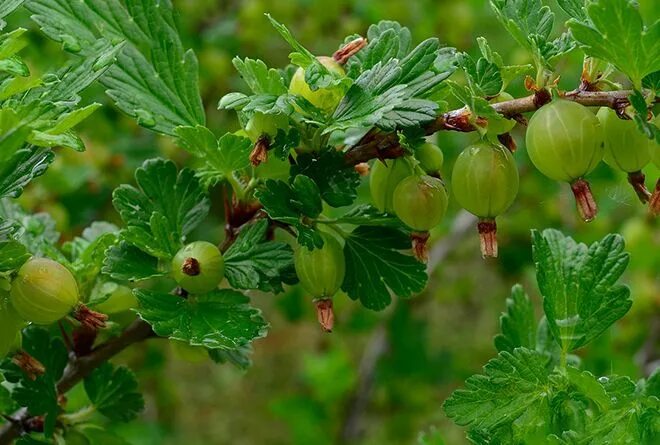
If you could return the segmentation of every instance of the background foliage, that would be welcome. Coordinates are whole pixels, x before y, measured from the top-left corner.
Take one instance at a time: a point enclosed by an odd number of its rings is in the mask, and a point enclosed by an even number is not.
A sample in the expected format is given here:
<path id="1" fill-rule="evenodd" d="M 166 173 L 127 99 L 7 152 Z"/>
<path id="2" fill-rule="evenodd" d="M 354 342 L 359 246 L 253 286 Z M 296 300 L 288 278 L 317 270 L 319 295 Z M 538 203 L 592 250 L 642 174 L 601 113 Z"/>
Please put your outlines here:
<path id="1" fill-rule="evenodd" d="M 426 431 L 426 444 L 440 444 L 433 431 L 441 431 L 446 444 L 465 444 L 464 432 L 445 417 L 440 403 L 495 353 L 492 339 L 512 283 L 522 282 L 535 305 L 539 303 L 531 256 L 530 229 L 555 227 L 587 244 L 611 232 L 623 233 L 632 262 L 623 280 L 631 285 L 634 304 L 630 314 L 579 354 L 587 357 L 585 367 L 596 373 L 614 373 L 639 378 L 658 365 L 660 328 L 660 231 L 657 224 L 645 219 L 645 212 L 622 175 L 601 164 L 590 178 L 601 209 L 596 221 L 586 226 L 575 215 L 570 190 L 532 171 L 525 155 L 517 156 L 521 175 L 520 193 L 512 209 L 498 220 L 501 231 L 499 260 L 483 262 L 471 224 L 463 228 L 455 206 L 432 236 L 444 258 L 434 267 L 428 288 L 416 298 L 397 302 L 382 312 L 367 311 L 343 297 L 334 298 L 338 323 L 333 335 L 324 335 L 317 326 L 309 298 L 296 289 L 280 296 L 256 295 L 253 299 L 271 325 L 270 336 L 254 343 L 253 365 L 246 372 L 232 366 L 217 366 L 187 348 L 183 350 L 157 340 L 135 346 L 118 358 L 136 371 L 147 402 L 143 416 L 116 431 L 133 444 L 310 444 L 354 443 L 363 445 L 415 443 L 421 431 Z M 215 110 L 218 99 L 228 92 L 245 90 L 230 61 L 236 55 L 262 59 L 270 66 L 286 66 L 289 49 L 262 13 L 268 12 L 291 29 L 296 38 L 316 54 L 331 54 L 346 35 L 365 32 L 368 25 L 383 19 L 396 20 L 412 29 L 414 42 L 435 35 L 443 43 L 477 55 L 475 36 L 482 34 L 509 64 L 528 63 L 527 56 L 504 31 L 485 0 L 404 2 L 385 0 L 314 2 L 306 0 L 268 1 L 175 0 L 184 46 L 193 48 L 199 57 L 201 90 L 209 127 L 217 134 L 238 128 L 234 113 Z M 111 205 L 111 191 L 121 183 L 132 183 L 132 173 L 146 158 L 163 155 L 184 166 L 194 161 L 168 139 L 142 129 L 112 106 L 99 84 L 85 93 L 85 101 L 106 104 L 80 126 L 87 152 L 61 151 L 44 177 L 30 185 L 18 201 L 28 209 L 52 214 L 64 240 L 73 238 L 94 219 L 120 223 Z M 34 73 L 43 73 L 67 60 L 60 47 L 38 32 L 24 9 L 9 17 L 10 24 L 28 28 L 32 43 L 22 53 Z M 200 239 L 221 242 L 222 203 L 219 192 L 211 193 L 211 217 L 195 230 Z M 445 152 L 447 173 L 459 151 L 476 136 L 442 131 L 437 142 Z M 560 85 L 569 90 L 577 84 L 582 59 L 576 54 L 566 58 Z M 658 17 L 657 1 L 639 1 L 644 17 Z M 520 78 L 508 89 L 514 96 L 525 94 Z M 646 176 L 657 179 L 660 172 L 650 165 Z M 522 132 L 513 134 L 524 153 Z M 85 394 L 70 394 L 72 406 Z"/>

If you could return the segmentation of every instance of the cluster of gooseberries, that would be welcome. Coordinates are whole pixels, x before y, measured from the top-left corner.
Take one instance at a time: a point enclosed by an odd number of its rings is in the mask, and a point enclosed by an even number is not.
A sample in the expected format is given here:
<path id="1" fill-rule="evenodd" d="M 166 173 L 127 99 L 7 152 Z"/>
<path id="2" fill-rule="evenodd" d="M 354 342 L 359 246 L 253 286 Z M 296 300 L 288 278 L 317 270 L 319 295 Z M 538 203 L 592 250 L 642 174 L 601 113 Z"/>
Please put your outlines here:
<path id="1" fill-rule="evenodd" d="M 11 278 L 0 283 L 0 358 L 16 352 L 21 349 L 21 330 L 29 323 L 40 325 L 49 325 L 58 321 L 73 312 L 73 316 L 83 324 L 93 328 L 102 328 L 107 317 L 102 314 L 116 314 L 136 307 L 137 301 L 130 288 L 110 281 L 104 282 L 94 292 L 105 297 L 102 301 L 94 305 L 94 309 L 101 312 L 92 311 L 80 303 L 81 297 L 76 279 L 69 269 L 58 262 L 48 258 L 32 257 L 23 264 Z M 213 244 L 206 242 L 193 242 L 182 248 L 175 256 L 172 261 L 171 275 L 182 289 L 190 293 L 205 293 L 217 288 L 224 276 L 224 262 L 220 250 Z"/>

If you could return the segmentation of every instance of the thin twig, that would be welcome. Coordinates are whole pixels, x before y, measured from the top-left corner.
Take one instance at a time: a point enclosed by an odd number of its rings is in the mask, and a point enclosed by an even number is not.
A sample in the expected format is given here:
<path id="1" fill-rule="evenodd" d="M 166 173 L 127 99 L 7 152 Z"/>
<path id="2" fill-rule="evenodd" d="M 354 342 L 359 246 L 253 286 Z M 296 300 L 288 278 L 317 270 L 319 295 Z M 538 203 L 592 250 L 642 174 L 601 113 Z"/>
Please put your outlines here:
<path id="1" fill-rule="evenodd" d="M 348 150 L 345 155 L 346 164 L 355 165 L 376 158 L 384 159 L 400 157 L 405 153 L 399 142 L 397 133 L 387 133 L 375 129 L 370 131 L 355 145 Z M 632 94 L 632 90 L 625 90 L 601 92 L 575 90 L 561 94 L 564 99 L 576 102 L 586 106 L 605 106 L 617 109 L 628 103 L 628 97 Z M 439 131 L 448 131 L 471 132 L 476 130 L 470 120 L 470 110 L 464 107 L 460 109 L 452 110 L 442 114 L 424 128 L 427 135 L 433 134 Z M 548 94 L 541 94 L 537 93 L 524 97 L 497 103 L 491 105 L 496 111 L 508 118 L 513 118 L 523 113 L 537 110 L 551 98 Z"/>

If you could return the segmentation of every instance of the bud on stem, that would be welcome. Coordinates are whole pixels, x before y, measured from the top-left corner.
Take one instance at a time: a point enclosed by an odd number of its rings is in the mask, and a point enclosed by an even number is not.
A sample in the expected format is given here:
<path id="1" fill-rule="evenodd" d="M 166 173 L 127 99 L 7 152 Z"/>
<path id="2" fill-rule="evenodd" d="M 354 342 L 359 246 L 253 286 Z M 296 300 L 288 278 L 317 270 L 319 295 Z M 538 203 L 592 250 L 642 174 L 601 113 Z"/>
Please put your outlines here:
<path id="1" fill-rule="evenodd" d="M 582 219 L 586 222 L 592 221 L 596 216 L 598 209 L 592 193 L 589 184 L 586 180 L 580 178 L 571 183 L 571 188 L 575 197 L 577 209 Z"/>
<path id="2" fill-rule="evenodd" d="M 334 325 L 334 317 L 333 304 L 332 299 L 324 299 L 315 300 L 318 321 L 324 331 L 329 333 L 332 332 Z"/>
<path id="3" fill-rule="evenodd" d="M 637 172 L 628 173 L 628 181 L 631 185 L 635 191 L 638 197 L 643 204 L 647 203 L 651 197 L 651 194 L 648 190 L 645 185 L 645 175 L 640 171 L 635 171 Z"/>
<path id="4" fill-rule="evenodd" d="M 497 229 L 495 219 L 489 218 L 480 218 L 477 225 L 480 238 L 480 246 L 483 259 L 484 258 L 496 258 L 498 255 L 498 247 L 496 235 Z"/>

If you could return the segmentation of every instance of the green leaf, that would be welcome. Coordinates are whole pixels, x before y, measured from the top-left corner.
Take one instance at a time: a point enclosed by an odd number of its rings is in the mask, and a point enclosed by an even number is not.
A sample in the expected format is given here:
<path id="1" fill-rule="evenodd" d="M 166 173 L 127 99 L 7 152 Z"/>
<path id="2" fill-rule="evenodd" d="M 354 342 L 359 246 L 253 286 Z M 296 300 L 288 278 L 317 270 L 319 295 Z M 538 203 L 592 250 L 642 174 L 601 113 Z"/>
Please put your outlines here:
<path id="1" fill-rule="evenodd" d="M 212 349 L 208 350 L 209 357 L 217 364 L 221 364 L 230 363 L 242 370 L 247 370 L 252 365 L 252 361 L 250 357 L 252 350 L 251 344 L 246 346 L 232 350 Z"/>
<path id="2" fill-rule="evenodd" d="M 135 172 L 137 188 L 129 185 L 121 185 L 113 192 L 113 203 L 127 227 L 121 231 L 122 238 L 152 256 L 167 259 L 173 257 L 182 246 L 186 237 L 207 215 L 209 208 L 209 199 L 192 170 L 184 169 L 178 172 L 173 162 L 160 159 L 146 160 Z"/>
<path id="3" fill-rule="evenodd" d="M 370 127 L 375 125 L 389 131 L 419 126 L 435 119 L 439 105 L 434 101 L 430 100 L 425 96 L 436 89 L 440 83 L 452 74 L 455 68 L 450 64 L 437 68 L 435 63 L 446 48 L 441 49 L 438 40 L 431 38 L 421 43 L 402 59 L 392 58 L 380 61 L 360 73 L 355 83 L 347 92 L 344 98 L 335 111 L 326 133 L 336 130 L 341 130 L 353 127 Z M 393 49 L 388 54 L 388 58 L 394 53 Z"/>
<path id="4" fill-rule="evenodd" d="M 637 89 L 641 88 L 641 82 L 644 77 L 652 72 L 660 70 L 660 20 L 656 20 L 653 24 L 645 28 L 640 14 L 635 4 L 627 0 L 597 0 L 589 3 L 586 10 L 592 23 L 587 23 L 572 19 L 567 23 L 575 39 L 584 50 L 587 55 L 601 59 L 611 63 L 630 78 Z"/>
<path id="5" fill-rule="evenodd" d="M 291 169 L 291 176 L 300 174 L 311 178 L 318 186 L 323 200 L 333 207 L 339 207 L 351 205 L 357 197 L 357 188 L 360 183 L 359 175 L 352 166 L 347 166 L 342 152 L 330 148 L 317 153 L 303 153 L 296 158 L 296 163 Z"/>
<path id="6" fill-rule="evenodd" d="M 29 252 L 37 256 L 46 256 L 59 261 L 66 261 L 66 259 L 58 249 L 57 246 L 60 236 L 55 227 L 55 221 L 51 216 L 45 213 L 27 213 L 16 203 L 8 199 L 0 200 L 0 220 L 4 220 L 12 225 L 13 229 L 12 237 L 26 247 Z"/>
<path id="7" fill-rule="evenodd" d="M 18 385 L 12 389 L 12 398 L 21 406 L 27 408 L 32 415 L 45 415 L 45 433 L 48 437 L 53 433 L 60 410 L 56 385 L 62 375 L 68 360 L 68 352 L 60 337 L 51 337 L 46 329 L 31 327 L 23 330 L 23 350 L 42 364 L 46 372 L 32 380 L 13 364 L 9 365 L 9 369 L 5 369 L 4 374 L 6 379 Z"/>
<path id="8" fill-rule="evenodd" d="M 456 390 L 445 402 L 443 406 L 446 414 L 460 425 L 469 425 L 471 429 L 492 431 L 499 427 L 515 422 L 525 415 L 525 423 L 544 421 L 546 419 L 530 418 L 527 413 L 538 414 L 539 407 L 548 403 L 550 385 L 547 367 L 548 358 L 540 353 L 524 348 L 518 348 L 511 352 L 505 351 L 501 352 L 484 366 L 484 374 L 472 376 L 466 380 L 466 388 Z"/>
<path id="9" fill-rule="evenodd" d="M 500 316 L 500 327 L 501 333 L 495 336 L 494 342 L 496 347 L 499 352 L 506 351 L 510 352 L 519 347 L 523 347 L 532 350 L 536 349 L 536 342 L 537 328 L 534 313 L 534 309 L 528 296 L 521 285 L 514 285 L 511 291 L 511 297 L 506 300 L 507 311 Z"/>
<path id="10" fill-rule="evenodd" d="M 624 250 L 624 242 L 621 236 L 611 234 L 588 247 L 552 229 L 547 229 L 542 232 L 532 231 L 533 251 L 539 288 L 543 298 L 543 306 L 552 334 L 565 352 L 570 352 L 590 342 L 626 313 L 631 308 L 630 290 L 625 286 L 615 284 L 628 265 L 629 256 Z"/>
<path id="11" fill-rule="evenodd" d="M 0 273 L 11 271 L 18 269 L 23 263 L 29 259 L 31 255 L 23 245 L 16 241 L 10 240 L 12 241 L 0 241 Z"/>
<path id="12" fill-rule="evenodd" d="M 77 237 L 63 245 L 63 251 L 68 254 L 71 261 L 71 268 L 75 274 L 80 290 L 83 295 L 88 295 L 102 269 L 106 256 L 106 250 L 116 243 L 119 229 L 112 224 L 98 221 L 93 223 L 87 228 L 83 232 L 81 237 Z"/>
<path id="13" fill-rule="evenodd" d="M 250 166 L 249 156 L 254 146 L 248 138 L 227 133 L 217 140 L 210 130 L 203 126 L 181 127 L 175 129 L 180 144 L 189 152 L 205 162 L 202 175 L 206 178 L 211 178 L 217 180 L 231 176 L 234 172 L 244 169 Z"/>
<path id="14" fill-rule="evenodd" d="M 123 366 L 116 367 L 107 362 L 95 369 L 84 381 L 85 391 L 96 410 L 111 420 L 121 422 L 128 422 L 136 418 L 144 408 L 144 401 L 142 395 L 137 391 L 138 385 L 135 375 L 127 368 Z"/>
<path id="15" fill-rule="evenodd" d="M 655 139 L 658 144 L 660 144 L 660 130 L 654 121 L 647 120 L 648 113 L 646 101 L 642 93 L 635 89 L 629 97 L 629 100 L 635 111 L 633 118 L 638 128 L 644 135 L 650 139 Z"/>
<path id="16" fill-rule="evenodd" d="M 176 127 L 204 124 L 205 118 L 198 87 L 198 63 L 193 51 L 184 49 L 176 29 L 174 15 L 170 0 L 155 2 L 147 0 L 102 0 L 91 0 L 72 4 L 69 0 L 32 0 L 26 6 L 33 13 L 32 18 L 47 36 L 63 44 L 64 48 L 74 53 L 86 54 L 89 46 L 99 40 L 107 40 L 113 42 L 124 41 L 125 45 L 114 66 L 101 79 L 109 95 L 121 110 L 135 118 L 139 124 L 164 134 L 173 135 Z"/>
<path id="17" fill-rule="evenodd" d="M 323 88 L 339 85 L 345 82 L 339 75 L 329 71 L 324 65 L 319 62 L 315 56 L 297 41 L 286 27 L 274 19 L 268 14 L 266 14 L 272 25 L 295 51 L 289 55 L 292 63 L 305 69 L 305 81 L 309 86 L 312 91 Z"/>
<path id="18" fill-rule="evenodd" d="M 0 5 L 0 30 L 3 29 L 6 24 L 2 19 L 8 15 L 21 5 L 25 0 L 4 0 Z"/>
<path id="19" fill-rule="evenodd" d="M 585 0 L 557 0 L 558 6 L 571 17 L 579 21 L 583 22 L 587 21 L 586 6 Z"/>
<path id="20" fill-rule="evenodd" d="M 282 283 L 290 281 L 290 277 L 293 273 L 293 253 L 289 245 L 285 243 L 265 240 L 269 223 L 265 220 L 260 220 L 253 224 L 243 227 L 236 240 L 224 254 L 225 268 L 225 275 L 232 288 L 241 289 L 257 289 L 267 292 L 283 292 Z"/>
<path id="21" fill-rule="evenodd" d="M 248 305 L 249 299 L 241 293 L 228 289 L 218 290 L 207 294 L 192 296 L 186 299 L 174 295 L 137 288 L 134 292 L 141 304 L 137 311 L 141 318 L 150 324 L 158 335 L 186 342 L 194 346 L 203 346 L 210 349 L 233 350 L 244 346 L 255 339 L 266 336 L 267 324 L 262 317 L 260 311 Z"/>
<path id="22" fill-rule="evenodd" d="M 93 424 L 77 424 L 73 430 L 81 434 L 86 439 L 89 441 L 89 445 L 131 445 L 131 444 L 119 436 L 101 426 Z"/>
<path id="23" fill-rule="evenodd" d="M 279 96 L 287 93 L 287 88 L 284 83 L 282 78 L 278 71 L 274 69 L 269 69 L 263 61 L 246 58 L 243 60 L 236 56 L 232 61 L 244 82 L 245 81 L 252 92 L 257 95 L 266 94 Z"/>
<path id="24" fill-rule="evenodd" d="M 159 267 L 159 260 L 126 242 L 121 242 L 111 247 L 106 251 L 102 271 L 114 279 L 121 281 L 139 281 L 156 277 L 165 276 L 166 272 L 162 271 Z"/>
<path id="25" fill-rule="evenodd" d="M 308 221 L 309 218 L 316 218 L 322 210 L 322 203 L 318 186 L 309 177 L 297 174 L 291 186 L 283 181 L 269 179 L 255 194 L 263 206 L 269 217 L 293 226 L 298 232 L 298 241 L 311 249 L 322 246 L 323 241 L 319 234 L 313 228 Z"/>
<path id="26" fill-rule="evenodd" d="M 468 83 L 475 94 L 482 96 L 495 96 L 501 92 L 504 85 L 501 73 L 498 65 L 494 62 L 482 57 L 476 61 L 466 53 L 461 53 L 458 58 L 458 63 L 465 72 L 468 79 Z"/>
<path id="27" fill-rule="evenodd" d="M 54 161 L 54 153 L 49 149 L 31 147 L 16 151 L 12 157 L 7 162 L 3 162 L 0 166 L 0 198 L 8 197 L 13 198 L 19 197 L 29 182 L 35 178 L 44 174 L 49 165 Z"/>
<path id="28" fill-rule="evenodd" d="M 387 226 L 397 228 L 403 228 L 403 224 L 401 222 L 396 216 L 381 212 L 373 206 L 367 204 L 363 204 L 354 207 L 336 220 L 337 223 L 349 224 L 363 226 Z"/>
<path id="29" fill-rule="evenodd" d="M 346 259 L 346 273 L 342 289 L 354 300 L 359 300 L 367 308 L 375 310 L 382 310 L 391 303 L 391 293 L 402 298 L 407 298 L 424 290 L 427 280 L 425 265 L 400 251 L 410 249 L 410 239 L 406 234 L 393 228 L 360 226 L 351 233 L 345 240 L 344 254 Z"/>
<path id="30" fill-rule="evenodd" d="M 569 35 L 565 34 L 554 40 L 550 38 L 554 24 L 554 15 L 548 5 L 542 5 L 541 0 L 491 0 L 491 5 L 498 19 L 518 43 L 532 52 L 537 63 L 550 68 L 553 59 L 574 49 L 574 43 Z"/>
<path id="31" fill-rule="evenodd" d="M 655 444 L 660 437 L 660 401 L 655 397 L 648 397 L 629 377 L 615 376 L 601 377 L 597 382 L 589 381 L 590 390 L 585 390 L 585 394 L 593 400 L 594 394 L 597 394 L 603 408 L 597 411 L 596 415 L 592 416 L 582 432 L 571 437 L 575 441 L 567 443 L 592 444 Z M 596 389 L 596 385 L 602 386 L 602 389 Z"/>

